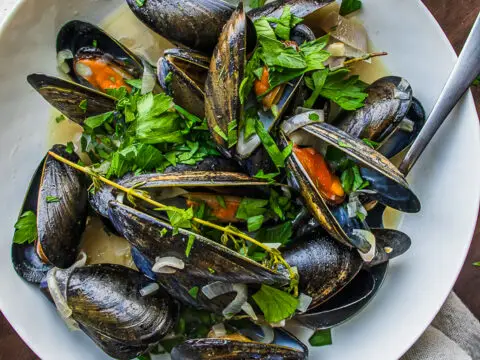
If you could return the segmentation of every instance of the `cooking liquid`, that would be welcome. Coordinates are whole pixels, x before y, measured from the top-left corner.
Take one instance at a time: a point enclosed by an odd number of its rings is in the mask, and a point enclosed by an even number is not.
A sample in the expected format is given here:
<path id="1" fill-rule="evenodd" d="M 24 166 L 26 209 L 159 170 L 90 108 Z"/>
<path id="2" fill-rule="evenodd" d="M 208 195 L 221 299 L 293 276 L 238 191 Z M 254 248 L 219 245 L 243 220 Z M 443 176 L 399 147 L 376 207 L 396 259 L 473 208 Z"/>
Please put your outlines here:
<path id="1" fill-rule="evenodd" d="M 164 50 L 173 47 L 173 45 L 149 29 L 138 20 L 125 3 L 102 22 L 100 27 L 135 53 L 147 59 L 151 64 L 155 64 L 162 55 Z M 91 264 L 102 263 L 113 263 L 135 268 L 130 252 L 130 245 L 125 239 L 105 232 L 103 222 L 98 217 L 90 217 L 83 236 L 81 248 L 87 255 L 87 263 Z M 89 164 L 88 157 L 81 153 L 80 146 L 80 139 L 82 131 L 81 126 L 67 119 L 57 123 L 56 118 L 61 114 L 53 109 L 49 125 L 49 145 L 73 142 L 75 146 L 75 150 L 80 156 L 83 162 Z M 352 67 L 352 74 L 358 74 L 361 80 L 367 83 L 371 83 L 381 77 L 390 75 L 380 58 L 373 58 L 370 63 L 366 62 L 359 62 Z M 383 219 L 385 227 L 395 229 L 401 224 L 402 213 L 389 208 L 385 211 Z"/>

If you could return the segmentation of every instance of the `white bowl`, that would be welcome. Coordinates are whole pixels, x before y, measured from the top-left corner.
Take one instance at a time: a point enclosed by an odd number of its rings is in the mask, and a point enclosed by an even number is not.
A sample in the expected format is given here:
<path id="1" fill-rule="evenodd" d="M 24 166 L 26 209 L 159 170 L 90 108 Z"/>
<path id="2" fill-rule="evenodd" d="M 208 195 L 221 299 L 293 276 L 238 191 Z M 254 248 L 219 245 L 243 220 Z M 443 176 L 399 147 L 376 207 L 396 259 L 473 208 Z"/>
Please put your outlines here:
<path id="1" fill-rule="evenodd" d="M 413 245 L 408 253 L 392 262 L 384 285 L 369 306 L 351 321 L 333 330 L 333 346 L 311 349 L 311 359 L 351 359 L 386 360 L 399 358 L 423 332 L 440 308 L 452 287 L 467 253 L 476 220 L 479 201 L 479 126 L 472 97 L 469 93 L 461 102 L 424 154 L 411 175 L 411 185 L 422 201 L 422 213 L 403 217 L 401 229 L 412 237 Z M 50 107 L 26 82 L 26 76 L 33 72 L 56 73 L 55 40 L 59 27 L 68 20 L 78 18 L 98 23 L 115 8 L 122 4 L 121 0 L 78 1 L 74 0 L 25 0 L 19 2 L 3 25 L 0 36 L 0 98 L 2 113 L 0 120 L 0 166 L 3 176 L 0 189 L 0 228 L 2 241 L 0 245 L 0 307 L 4 314 L 27 344 L 43 359 L 108 359 L 82 332 L 69 332 L 55 310 L 37 289 L 21 280 L 14 271 L 9 257 L 14 224 L 32 173 L 48 148 Z M 375 48 L 390 52 L 384 62 L 392 74 L 403 76 L 411 82 L 416 95 L 430 111 L 456 59 L 453 49 L 435 20 L 419 0 L 365 0 L 362 16 Z"/>

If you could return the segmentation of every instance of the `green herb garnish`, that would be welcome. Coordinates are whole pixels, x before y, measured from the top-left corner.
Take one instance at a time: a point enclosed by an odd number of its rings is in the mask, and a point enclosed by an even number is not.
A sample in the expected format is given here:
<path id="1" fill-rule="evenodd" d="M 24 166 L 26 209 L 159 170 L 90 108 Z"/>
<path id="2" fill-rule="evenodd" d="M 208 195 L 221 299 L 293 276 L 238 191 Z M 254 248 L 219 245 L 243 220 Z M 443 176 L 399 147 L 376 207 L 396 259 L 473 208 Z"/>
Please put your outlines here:
<path id="1" fill-rule="evenodd" d="M 333 343 L 332 340 L 331 329 L 328 329 L 324 330 L 319 330 L 317 331 L 310 337 L 309 342 L 311 346 L 319 347 L 322 346 L 330 345 Z"/>
<path id="2" fill-rule="evenodd" d="M 193 287 L 188 291 L 191 297 L 195 299 L 196 299 L 199 291 L 199 287 L 198 286 L 194 286 L 196 287 Z"/>
<path id="3" fill-rule="evenodd" d="M 146 1 L 147 0 L 135 0 L 136 3 L 138 7 L 143 7 Z"/>
<path id="4" fill-rule="evenodd" d="M 87 110 L 87 99 L 83 99 L 79 104 L 79 107 L 85 114 Z"/>
<path id="5" fill-rule="evenodd" d="M 38 238 L 36 221 L 37 219 L 35 214 L 31 211 L 26 211 L 20 216 L 18 220 L 14 226 L 15 230 L 13 242 L 17 244 L 32 243 Z"/>
<path id="6" fill-rule="evenodd" d="M 266 321 L 270 323 L 277 323 L 292 316 L 295 312 L 298 305 L 298 299 L 283 291 L 264 284 L 262 284 L 260 290 L 252 296 L 252 297 L 263 313 Z"/>
<path id="7" fill-rule="evenodd" d="M 66 119 L 64 115 L 62 114 L 58 116 L 55 119 L 55 120 L 57 124 L 65 120 Z"/>
<path id="8" fill-rule="evenodd" d="M 194 234 L 190 234 L 188 238 L 187 246 L 185 252 L 186 257 L 188 258 L 190 254 L 192 248 L 195 240 L 195 236 Z"/>
<path id="9" fill-rule="evenodd" d="M 92 46 L 95 48 L 97 48 L 98 44 L 97 40 L 95 38 L 92 42 Z"/>
<path id="10" fill-rule="evenodd" d="M 478 262 L 474 262 L 473 265 L 474 266 L 480 267 L 480 261 Z"/>
<path id="11" fill-rule="evenodd" d="M 68 142 L 66 146 L 66 149 L 65 149 L 67 153 L 72 154 L 74 151 L 74 144 L 72 142 Z"/>
<path id="12" fill-rule="evenodd" d="M 255 216 L 248 218 L 247 223 L 248 230 L 249 232 L 253 232 L 258 230 L 260 229 L 262 225 L 264 220 L 264 216 L 262 215 L 258 215 L 256 216 Z"/>
<path id="13" fill-rule="evenodd" d="M 252 9 L 258 8 L 264 6 L 266 0 L 250 0 L 249 4 Z"/>
<path id="14" fill-rule="evenodd" d="M 345 16 L 362 8 L 362 2 L 359 0 L 342 0 L 341 6 L 340 9 L 340 14 L 341 16 Z"/>
<path id="15" fill-rule="evenodd" d="M 55 203 L 60 202 L 60 199 L 58 197 L 54 196 L 53 196 L 48 195 L 47 197 L 46 195 L 46 202 L 49 203 Z"/>

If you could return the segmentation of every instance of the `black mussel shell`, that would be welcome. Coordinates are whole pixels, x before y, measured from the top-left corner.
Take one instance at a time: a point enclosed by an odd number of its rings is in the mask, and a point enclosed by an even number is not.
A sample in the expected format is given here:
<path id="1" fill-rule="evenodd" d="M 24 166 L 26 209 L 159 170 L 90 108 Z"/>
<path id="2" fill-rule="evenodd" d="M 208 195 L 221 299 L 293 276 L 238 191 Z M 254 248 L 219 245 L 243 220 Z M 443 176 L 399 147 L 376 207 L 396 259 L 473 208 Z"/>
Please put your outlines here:
<path id="1" fill-rule="evenodd" d="M 387 272 L 388 262 L 371 268 L 369 272 L 365 271 L 361 271 L 357 277 L 339 293 L 324 304 L 304 314 L 297 315 L 295 319 L 299 321 L 304 325 L 314 330 L 331 328 L 347 321 L 357 314 L 371 301 L 378 291 L 382 284 Z M 372 286 L 372 279 L 373 281 L 373 289 Z"/>
<path id="2" fill-rule="evenodd" d="M 230 149 L 236 144 L 229 144 L 224 137 L 229 132 L 229 125 L 235 121 L 239 121 L 241 117 L 241 105 L 239 93 L 240 85 L 243 79 L 246 61 L 247 33 L 247 18 L 243 8 L 243 4 L 241 2 L 238 8 L 233 14 L 230 19 L 226 24 L 221 34 L 211 60 L 208 76 L 206 81 L 205 90 L 206 95 L 205 102 L 205 112 L 208 124 L 214 141 L 217 145 L 220 151 L 227 157 L 232 157 Z M 230 131 L 236 131 L 236 127 Z"/>
<path id="3" fill-rule="evenodd" d="M 365 106 L 353 112 L 346 113 L 335 121 L 335 125 L 352 136 L 361 139 L 369 139 L 378 142 L 380 142 L 387 138 L 397 127 L 406 115 L 410 107 L 412 100 L 412 89 L 410 85 L 404 78 L 392 76 L 388 76 L 377 80 L 366 89 L 368 96 L 365 102 Z"/>
<path id="4" fill-rule="evenodd" d="M 136 0 L 126 0 L 134 14 L 144 23 L 154 31 L 172 42 L 186 46 L 193 49 L 207 53 L 211 53 L 215 46 L 223 27 L 230 17 L 234 9 L 230 4 L 221 0 L 150 0 L 145 2 L 140 6 Z"/>
<path id="5" fill-rule="evenodd" d="M 311 296 L 313 300 L 309 308 L 314 308 L 327 300 L 336 294 L 352 280 L 356 276 L 363 266 L 363 261 L 356 250 L 350 249 L 340 244 L 331 237 L 317 233 L 310 233 L 294 241 L 291 246 L 282 251 L 283 257 L 290 266 L 296 266 L 300 277 L 299 290 L 307 295 Z"/>
<path id="6" fill-rule="evenodd" d="M 51 265 L 46 264 L 37 256 L 34 244 L 20 244 L 12 243 L 12 249 L 11 253 L 12 263 L 17 274 L 27 281 L 32 283 L 39 284 L 45 277 L 49 269 L 51 269 Z M 37 168 L 32 178 L 22 207 L 21 214 L 27 211 L 37 212 L 38 195 L 42 171 L 45 159 L 44 158 Z"/>
<path id="7" fill-rule="evenodd" d="M 250 342 L 224 339 L 209 338 L 203 339 L 188 340 L 182 344 L 177 346 L 173 349 L 171 354 L 172 360 L 189 360 L 228 359 L 236 360 L 253 359 L 257 359 L 274 360 L 278 359 L 289 360 L 301 360 L 306 359 L 306 354 L 298 350 L 282 346 L 271 344 L 266 344 L 255 342 Z"/>
<path id="8" fill-rule="evenodd" d="M 140 290 L 151 284 L 152 280 L 148 279 L 138 272 L 120 265 L 98 264 L 68 270 L 67 283 L 63 285 L 65 292 L 67 304 L 72 311 L 72 318 L 88 330 L 98 333 L 129 346 L 151 345 L 162 338 L 173 327 L 177 311 L 176 305 L 163 290 L 158 290 L 152 294 L 145 296 L 140 295 Z"/>
<path id="9" fill-rule="evenodd" d="M 201 171 L 224 172 L 235 172 L 239 173 L 242 172 L 240 167 L 238 163 L 232 159 L 228 159 L 221 157 L 208 157 L 200 162 L 194 165 L 178 164 L 174 166 L 167 167 L 163 173 L 170 173 L 190 171 Z"/>
<path id="10" fill-rule="evenodd" d="M 70 51 L 73 58 L 64 60 L 68 66 L 66 73 L 70 76 L 72 80 L 86 86 L 93 87 L 88 81 L 76 71 L 76 62 L 81 59 L 100 59 L 119 68 L 132 78 L 136 79 L 141 78 L 143 71 L 143 66 L 141 60 L 129 50 L 98 27 L 89 23 L 77 20 L 73 20 L 64 25 L 58 33 L 56 46 L 57 54 L 63 51 Z M 65 70 L 62 65 L 62 70 Z"/>
<path id="11" fill-rule="evenodd" d="M 412 144 L 417 137 L 424 125 L 426 120 L 426 114 L 424 109 L 419 100 L 413 97 L 411 106 L 406 116 L 394 131 L 380 146 L 377 150 L 388 158 L 391 158 L 403 151 Z M 405 123 L 406 127 L 401 125 Z"/>
<path id="12" fill-rule="evenodd" d="M 67 268 L 75 262 L 82 234 L 85 228 L 88 207 L 87 194 L 88 180 L 84 175 L 71 167 L 56 160 L 52 156 L 47 156 L 43 168 L 38 199 L 37 216 L 37 227 L 38 231 L 37 250 L 40 251 L 39 256 L 55 266 L 61 268 Z M 56 145 L 50 150 L 75 163 L 79 161 L 79 157 L 74 153 L 68 153 L 64 145 Z M 51 202 L 46 199 L 54 196 L 58 201 Z"/>
<path id="13" fill-rule="evenodd" d="M 204 100 L 205 96 L 204 88 L 210 62 L 209 58 L 195 51 L 187 49 L 169 49 L 164 52 L 164 56 L 158 60 L 158 79 L 161 86 L 168 95 L 172 96 L 176 104 L 182 107 L 191 113 L 201 118 L 204 118 L 205 112 L 205 104 Z"/>
<path id="14" fill-rule="evenodd" d="M 81 125 L 86 118 L 115 110 L 116 99 L 103 93 L 97 91 L 83 86 L 76 83 L 53 77 L 42 74 L 32 74 L 27 77 L 27 80 L 33 88 L 39 92 L 44 98 L 47 101 L 69 119 Z M 86 108 L 82 108 L 82 102 Z"/>
<path id="15" fill-rule="evenodd" d="M 218 281 L 227 283 L 256 284 L 284 284 L 288 282 L 288 277 L 280 273 L 274 272 L 220 244 L 187 230 L 179 229 L 178 233 L 174 235 L 172 226 L 167 223 L 125 205 L 114 202 L 110 202 L 109 216 L 117 231 L 121 234 L 148 259 L 150 263 L 155 263 L 157 257 L 173 257 L 180 260 L 185 264 L 184 269 L 178 269 L 174 274 L 158 274 L 157 278 L 172 296 L 190 305 L 220 311 L 227 305 L 219 306 L 212 300 L 208 300 L 200 290 L 196 299 L 189 294 L 189 290 L 195 286 L 201 288 L 210 283 Z M 186 248 L 190 237 L 195 240 L 187 257 Z"/>

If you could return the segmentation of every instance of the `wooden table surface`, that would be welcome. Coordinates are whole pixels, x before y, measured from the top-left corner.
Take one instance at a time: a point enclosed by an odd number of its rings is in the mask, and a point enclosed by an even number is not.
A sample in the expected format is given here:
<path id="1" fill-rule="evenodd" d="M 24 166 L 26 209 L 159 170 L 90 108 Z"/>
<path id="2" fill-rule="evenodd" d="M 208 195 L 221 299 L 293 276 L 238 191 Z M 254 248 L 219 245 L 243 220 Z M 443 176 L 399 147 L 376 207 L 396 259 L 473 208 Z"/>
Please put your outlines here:
<path id="1" fill-rule="evenodd" d="M 473 24 L 480 9 L 480 0 L 459 0 L 455 1 L 447 0 L 423 0 L 425 4 L 433 14 L 442 27 L 458 54 L 462 47 L 470 29 Z M 480 261 L 480 222 L 477 226 L 471 248 L 464 266 L 455 286 L 455 291 L 475 314 L 479 319 L 480 316 L 480 268 L 474 268 L 471 264 L 475 261 Z M 11 327 L 4 317 L 0 313 L 0 360 L 32 360 L 38 358 L 23 342 Z M 480 115 L 480 87 L 472 89 L 476 102 L 477 110 Z"/>

